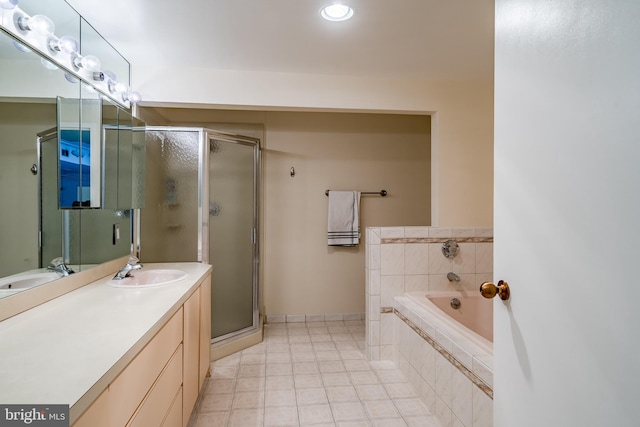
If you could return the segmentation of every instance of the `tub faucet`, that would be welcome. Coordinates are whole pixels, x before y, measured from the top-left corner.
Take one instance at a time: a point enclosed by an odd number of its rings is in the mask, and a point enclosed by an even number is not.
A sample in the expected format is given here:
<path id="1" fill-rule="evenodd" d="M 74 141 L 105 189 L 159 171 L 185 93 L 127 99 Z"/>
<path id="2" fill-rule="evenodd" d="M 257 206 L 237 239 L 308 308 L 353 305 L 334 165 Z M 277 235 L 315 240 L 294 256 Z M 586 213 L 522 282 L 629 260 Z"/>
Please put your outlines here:
<path id="1" fill-rule="evenodd" d="M 458 275 L 452 272 L 449 272 L 447 275 L 447 279 L 451 282 L 460 282 L 461 279 L 460 278 Z"/>
<path id="2" fill-rule="evenodd" d="M 74 273 L 72 269 L 66 265 L 62 257 L 57 257 L 52 260 L 47 268 L 48 271 L 52 271 L 57 273 L 64 277 Z"/>
<path id="3" fill-rule="evenodd" d="M 113 278 L 113 280 L 121 280 L 126 277 L 130 277 L 133 270 L 142 269 L 143 265 L 139 263 L 139 259 L 135 256 L 131 256 L 128 261 L 116 274 Z"/>

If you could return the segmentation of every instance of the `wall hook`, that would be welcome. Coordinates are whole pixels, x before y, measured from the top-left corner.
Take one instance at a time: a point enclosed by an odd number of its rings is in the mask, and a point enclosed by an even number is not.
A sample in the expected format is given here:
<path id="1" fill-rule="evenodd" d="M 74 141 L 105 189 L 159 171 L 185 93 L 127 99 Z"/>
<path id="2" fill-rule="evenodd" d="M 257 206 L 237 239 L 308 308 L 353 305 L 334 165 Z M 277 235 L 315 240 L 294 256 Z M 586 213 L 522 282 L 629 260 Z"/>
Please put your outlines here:
<path id="1" fill-rule="evenodd" d="M 290 169 L 290 176 L 293 177 L 294 177 L 296 172 L 295 173 L 295 169 L 296 168 L 292 167 Z"/>

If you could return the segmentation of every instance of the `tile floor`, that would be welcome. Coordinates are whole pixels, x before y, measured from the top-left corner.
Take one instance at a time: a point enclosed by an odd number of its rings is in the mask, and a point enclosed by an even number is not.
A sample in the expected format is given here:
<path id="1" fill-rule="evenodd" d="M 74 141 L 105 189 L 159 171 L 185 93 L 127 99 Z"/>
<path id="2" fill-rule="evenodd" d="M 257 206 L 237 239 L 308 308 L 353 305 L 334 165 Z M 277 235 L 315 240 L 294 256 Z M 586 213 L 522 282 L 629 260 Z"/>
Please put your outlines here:
<path id="1" fill-rule="evenodd" d="M 409 383 L 392 362 L 368 362 L 364 357 L 364 321 L 337 321 L 333 322 L 279 323 L 265 325 L 265 337 L 262 343 L 213 363 L 211 375 L 197 404 L 190 425 L 195 427 L 332 426 L 405 426 L 440 427 L 439 422 L 419 399 Z"/>

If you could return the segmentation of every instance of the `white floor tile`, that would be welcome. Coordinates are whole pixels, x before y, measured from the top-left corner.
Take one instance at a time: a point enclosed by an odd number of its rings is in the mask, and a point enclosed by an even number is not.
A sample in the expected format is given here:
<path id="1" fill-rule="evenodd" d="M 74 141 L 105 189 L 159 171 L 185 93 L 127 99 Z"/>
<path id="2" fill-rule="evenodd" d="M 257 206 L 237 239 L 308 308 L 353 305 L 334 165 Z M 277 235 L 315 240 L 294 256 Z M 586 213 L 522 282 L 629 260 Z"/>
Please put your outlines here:
<path id="1" fill-rule="evenodd" d="M 331 407 L 335 420 L 339 422 L 340 421 L 365 420 L 368 418 L 363 407 L 362 403 L 358 402 L 337 402 L 335 403 L 331 403 Z"/>
<path id="2" fill-rule="evenodd" d="M 364 355 L 364 320 L 343 321 L 336 316 L 335 320 L 302 323 L 271 323 L 266 325 L 264 342 L 212 363 L 212 375 L 208 380 L 196 408 L 191 427 L 377 427 L 442 427 L 436 417 L 429 412 L 403 374 L 393 362 L 387 361 L 368 362 Z"/>
<path id="3" fill-rule="evenodd" d="M 265 407 L 284 406 L 295 406 L 297 403 L 295 391 L 292 387 L 292 389 L 276 390 L 270 390 L 265 393 Z"/>
<path id="4" fill-rule="evenodd" d="M 400 414 L 391 400 L 383 400 L 379 401 L 368 401 L 362 402 L 369 417 L 373 419 L 380 418 L 399 418 Z"/>
<path id="5" fill-rule="evenodd" d="M 331 409 L 327 403 L 322 405 L 312 405 L 300 406 L 298 407 L 299 417 L 300 423 L 306 425 L 316 423 L 325 423 L 334 421 Z"/>
<path id="6" fill-rule="evenodd" d="M 265 409 L 264 420 L 264 427 L 281 426 L 298 426 L 298 411 L 296 406 L 284 406 L 282 407 L 269 407 Z"/>
<path id="7" fill-rule="evenodd" d="M 296 390 L 296 397 L 298 405 L 311 405 L 324 404 L 329 403 L 327 397 L 327 393 L 324 387 L 318 387 L 316 388 L 304 388 Z"/>

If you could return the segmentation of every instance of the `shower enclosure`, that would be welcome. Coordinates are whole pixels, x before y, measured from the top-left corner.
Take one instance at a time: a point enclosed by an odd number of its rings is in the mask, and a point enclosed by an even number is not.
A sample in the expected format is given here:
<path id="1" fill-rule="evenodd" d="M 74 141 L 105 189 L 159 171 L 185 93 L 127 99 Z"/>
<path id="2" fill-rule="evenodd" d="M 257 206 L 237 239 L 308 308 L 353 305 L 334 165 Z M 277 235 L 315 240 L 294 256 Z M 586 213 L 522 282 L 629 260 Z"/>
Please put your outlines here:
<path id="1" fill-rule="evenodd" d="M 147 127 L 146 138 L 147 161 L 146 192 L 146 206 L 141 211 L 141 257 L 144 262 L 198 261 L 212 264 L 212 343 L 223 343 L 256 332 L 259 326 L 258 293 L 258 187 L 260 160 L 260 139 L 200 128 L 176 127 Z"/>

